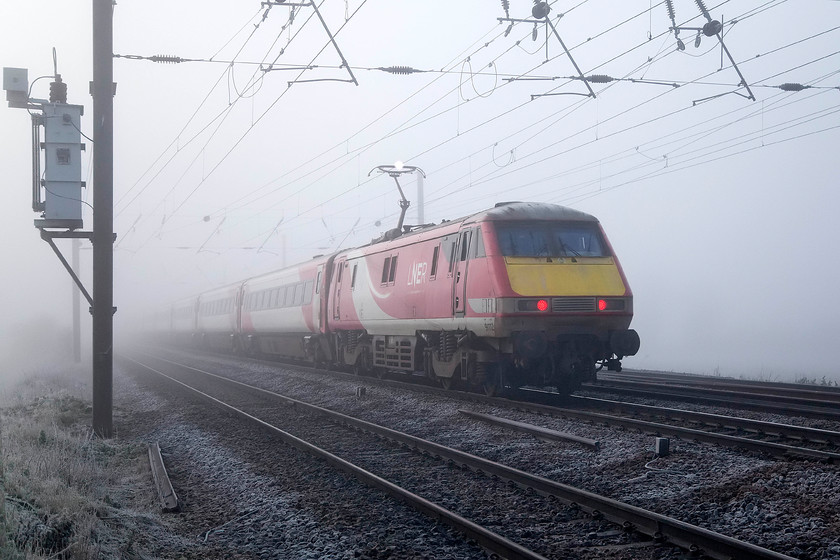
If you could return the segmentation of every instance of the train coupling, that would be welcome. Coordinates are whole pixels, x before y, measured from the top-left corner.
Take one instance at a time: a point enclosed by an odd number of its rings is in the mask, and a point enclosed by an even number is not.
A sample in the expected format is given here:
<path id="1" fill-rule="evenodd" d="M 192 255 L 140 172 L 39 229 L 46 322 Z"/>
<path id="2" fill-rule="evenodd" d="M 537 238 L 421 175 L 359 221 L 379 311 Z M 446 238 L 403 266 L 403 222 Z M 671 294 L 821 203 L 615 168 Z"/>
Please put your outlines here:
<path id="1" fill-rule="evenodd" d="M 612 358 L 614 359 L 608 359 L 605 364 L 608 371 L 621 372 L 622 368 L 621 361 L 618 359 Z"/>

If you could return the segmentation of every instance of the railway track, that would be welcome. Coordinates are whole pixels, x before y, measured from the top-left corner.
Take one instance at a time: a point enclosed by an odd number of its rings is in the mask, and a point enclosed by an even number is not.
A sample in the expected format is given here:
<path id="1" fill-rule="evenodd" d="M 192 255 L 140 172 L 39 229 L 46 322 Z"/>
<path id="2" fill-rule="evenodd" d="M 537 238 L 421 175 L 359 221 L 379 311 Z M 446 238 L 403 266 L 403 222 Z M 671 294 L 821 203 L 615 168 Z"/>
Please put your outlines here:
<path id="1" fill-rule="evenodd" d="M 582 390 L 599 394 L 618 394 L 659 399 L 665 399 L 719 406 L 726 406 L 748 410 L 755 410 L 791 416 L 800 416 L 813 419 L 840 421 L 840 401 L 835 400 L 831 394 L 822 398 L 806 398 L 802 396 L 741 391 L 708 387 L 694 384 L 673 384 L 625 380 L 609 377 L 594 383 L 587 383 L 582 386 Z"/>
<path id="2" fill-rule="evenodd" d="M 525 519 L 532 519 L 536 512 L 551 511 L 552 524 L 581 510 L 593 519 L 610 521 L 630 532 L 649 536 L 656 542 L 666 542 L 710 558 L 790 558 L 781 554 L 601 496 L 565 485 L 425 440 L 280 395 L 205 371 L 164 360 L 155 360 L 157 365 L 148 365 L 149 357 L 142 361 L 131 360 L 134 365 L 163 377 L 218 407 L 280 437 L 287 443 L 324 459 L 333 465 L 411 505 L 430 516 L 454 526 L 489 550 L 507 558 L 541 558 L 540 554 L 557 557 L 558 550 L 545 549 L 545 534 L 527 540 L 527 546 L 519 545 L 476 523 L 465 519 L 444 507 L 418 497 L 411 489 L 424 486 L 419 482 L 431 476 L 452 477 L 458 481 L 447 486 L 460 491 L 458 496 L 438 496 L 435 501 L 457 504 L 470 509 L 472 501 L 488 495 L 504 513 L 503 519 L 482 521 L 483 524 L 505 528 L 515 524 L 510 504 L 519 503 L 525 508 Z M 392 442 L 396 447 L 397 458 L 381 463 L 384 455 L 381 442 L 361 444 L 358 437 L 350 437 L 350 433 L 365 433 Z M 296 429 L 306 433 L 306 441 L 272 425 L 296 420 Z M 336 423 L 352 430 L 337 435 Z M 385 477 L 372 474 L 368 469 L 389 473 Z M 211 392 L 194 388 L 197 383 L 203 388 L 216 386 Z M 300 417 L 304 411 L 309 420 L 301 422 Z M 463 470 L 452 470 L 451 464 L 462 466 Z M 575 506 L 560 509 L 557 503 Z M 480 476 L 479 482 L 473 471 L 490 476 Z M 388 482 L 391 477 L 399 479 L 399 483 Z M 312 414 L 321 420 L 312 423 Z M 224 393 L 226 402 L 217 396 Z M 163 368 L 177 371 L 164 373 Z M 578 519 L 567 519 L 574 524 Z"/>
<path id="3" fill-rule="evenodd" d="M 828 385 L 812 385 L 800 383 L 779 382 L 735 379 L 731 378 L 660 372 L 638 371 L 625 368 L 621 373 L 603 371 L 598 374 L 599 379 L 607 380 L 620 380 L 668 383 L 672 384 L 733 390 L 745 393 L 753 393 L 789 396 L 793 395 L 807 399 L 820 400 L 828 400 L 840 403 L 840 387 Z"/>
<path id="4" fill-rule="evenodd" d="M 543 415 L 580 420 L 596 424 L 632 430 L 656 436 L 672 437 L 688 441 L 697 441 L 729 448 L 789 459 L 804 459 L 840 463 L 840 432 L 746 419 L 737 417 L 637 404 L 578 396 L 566 397 L 540 391 L 513 391 L 504 396 L 491 397 L 471 392 L 455 391 L 424 383 L 408 382 L 396 379 L 380 378 L 376 382 L 383 385 L 422 393 L 455 397 L 468 402 L 474 402 Z M 357 375 L 335 371 L 327 371 L 296 364 L 297 369 L 338 376 L 347 379 L 358 379 Z M 275 367 L 277 362 L 254 360 Z M 604 413 L 607 411 L 618 412 L 620 416 Z"/>
<path id="5" fill-rule="evenodd" d="M 840 450 L 836 443 L 840 438 L 840 433 L 826 430 L 811 429 L 768 422 L 762 422 L 728 416 L 641 405 L 578 397 L 567 399 L 555 399 L 556 395 L 548 395 L 548 405 L 545 398 L 538 398 L 539 402 L 532 401 L 533 395 L 506 402 L 476 395 L 465 394 L 465 398 L 535 413 L 564 418 L 571 418 L 606 426 L 613 426 L 658 436 L 667 436 L 689 441 L 696 441 L 778 457 L 804 459 L 832 462 L 840 461 Z M 702 430 L 695 427 L 645 420 L 630 415 L 644 412 L 651 417 L 678 419 L 717 428 L 728 427 L 737 432 L 750 432 L 758 434 L 790 434 L 791 441 L 802 442 L 804 437 L 808 441 L 825 442 L 832 450 L 811 448 L 763 439 L 754 439 L 717 431 Z M 624 417 L 586 409 L 594 407 L 601 411 L 610 409 L 623 412 Z"/>
<path id="6" fill-rule="evenodd" d="M 836 459 L 835 454 L 840 452 L 840 432 L 804 426 L 798 426 L 711 413 L 614 401 L 589 397 L 572 397 L 572 402 L 583 407 L 592 407 L 598 410 L 608 410 L 635 417 L 662 418 L 681 421 L 693 426 L 705 426 L 717 430 L 728 430 L 733 434 L 749 434 L 756 437 L 769 438 L 775 443 L 784 441 L 791 445 L 816 444 L 828 452 L 824 458 L 828 460 Z"/>

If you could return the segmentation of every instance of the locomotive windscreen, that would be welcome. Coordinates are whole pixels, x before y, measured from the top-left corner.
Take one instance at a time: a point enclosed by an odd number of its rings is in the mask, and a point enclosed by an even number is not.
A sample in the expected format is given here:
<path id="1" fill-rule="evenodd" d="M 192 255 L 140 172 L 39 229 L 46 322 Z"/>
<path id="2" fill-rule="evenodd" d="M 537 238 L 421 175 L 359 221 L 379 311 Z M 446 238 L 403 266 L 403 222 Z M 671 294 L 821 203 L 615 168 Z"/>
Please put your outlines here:
<path id="1" fill-rule="evenodd" d="M 597 225 L 593 223 L 531 223 L 497 223 L 495 229 L 502 256 L 533 257 L 598 257 L 609 256 Z"/>

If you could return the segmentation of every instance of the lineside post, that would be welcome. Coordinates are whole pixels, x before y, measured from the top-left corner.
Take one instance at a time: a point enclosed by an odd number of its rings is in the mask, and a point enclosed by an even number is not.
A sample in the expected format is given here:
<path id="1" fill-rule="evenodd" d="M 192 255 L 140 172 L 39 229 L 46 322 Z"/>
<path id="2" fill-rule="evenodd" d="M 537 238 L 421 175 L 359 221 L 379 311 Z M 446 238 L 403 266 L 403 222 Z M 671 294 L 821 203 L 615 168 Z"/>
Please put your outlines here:
<path id="1" fill-rule="evenodd" d="M 80 308 L 80 291 L 75 282 L 72 282 L 72 309 L 73 331 L 73 347 L 74 363 L 81 363 L 81 346 L 80 317 L 81 313 Z M 72 241 L 72 256 L 71 265 L 74 272 L 79 276 L 79 262 L 80 240 L 74 238 Z"/>

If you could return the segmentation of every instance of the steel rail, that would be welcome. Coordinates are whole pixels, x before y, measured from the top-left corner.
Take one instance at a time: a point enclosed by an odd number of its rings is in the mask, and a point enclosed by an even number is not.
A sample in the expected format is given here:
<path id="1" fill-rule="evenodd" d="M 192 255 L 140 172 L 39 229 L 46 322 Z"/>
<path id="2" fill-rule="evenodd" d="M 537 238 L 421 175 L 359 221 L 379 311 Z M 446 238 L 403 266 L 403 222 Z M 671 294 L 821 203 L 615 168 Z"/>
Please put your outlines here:
<path id="1" fill-rule="evenodd" d="M 673 378 L 654 379 L 637 376 L 623 376 L 610 373 L 606 374 L 601 373 L 597 385 L 610 385 L 615 384 L 633 386 L 637 385 L 646 387 L 653 386 L 702 392 L 706 391 L 713 394 L 749 396 L 775 402 L 784 402 L 794 404 L 820 406 L 830 406 L 840 404 L 840 393 L 832 391 L 816 391 L 811 389 L 764 386 L 758 386 L 742 383 L 723 383 L 706 382 L 695 380 L 684 380 Z"/>
<path id="2" fill-rule="evenodd" d="M 774 381 L 749 380 L 693 374 L 683 374 L 630 369 L 625 368 L 621 373 L 607 372 L 602 371 L 598 374 L 598 378 L 612 378 L 621 379 L 625 377 L 648 381 L 661 379 L 697 385 L 717 386 L 722 387 L 731 386 L 752 388 L 781 393 L 801 393 L 822 396 L 828 395 L 828 398 L 840 397 L 840 386 Z"/>
<path id="3" fill-rule="evenodd" d="M 595 391 L 601 393 L 617 393 L 664 399 L 672 399 L 719 406 L 730 406 L 750 410 L 756 410 L 786 415 L 793 415 L 817 419 L 840 421 L 840 408 L 837 403 L 827 402 L 825 407 L 790 404 L 772 403 L 765 400 L 759 400 L 731 397 L 732 393 L 721 391 L 717 393 L 711 391 L 699 391 L 686 388 L 682 390 L 669 390 L 660 385 L 650 384 L 648 388 L 626 386 L 585 384 L 581 389 Z"/>
<path id="4" fill-rule="evenodd" d="M 302 401 L 209 372 L 164 359 L 158 358 L 175 366 L 195 371 L 226 382 L 257 394 L 278 399 L 292 405 L 323 415 L 344 424 L 382 437 L 476 470 L 556 498 L 564 503 L 576 506 L 596 517 L 602 517 L 616 524 L 645 534 L 658 541 L 670 543 L 684 549 L 719 560 L 794 560 L 789 556 L 628 504 L 513 468 L 470 454 Z M 317 448 L 246 413 L 241 412 L 258 425 L 271 430 L 277 430 L 302 449 Z M 234 408 L 142 363 L 132 361 L 188 388 L 203 397 L 226 408 Z M 362 471 L 381 483 L 391 484 L 368 472 Z M 341 466 L 346 462 L 328 453 Z M 359 468 L 352 465 L 353 473 Z"/>
<path id="5" fill-rule="evenodd" d="M 623 402 L 582 396 L 572 396 L 573 401 L 581 403 L 585 406 L 594 406 L 600 409 L 610 409 L 632 414 L 642 414 L 650 416 L 665 416 L 706 425 L 747 431 L 758 434 L 778 436 L 807 442 L 824 443 L 840 447 L 840 432 L 816 428 L 791 425 L 716 414 L 640 404 Z"/>
<path id="6" fill-rule="evenodd" d="M 141 367 L 162 377 L 197 396 L 206 402 L 238 417 L 280 439 L 287 444 L 324 461 L 338 469 L 352 475 L 365 484 L 382 491 L 436 520 L 444 522 L 463 533 L 469 538 L 474 540 L 487 550 L 510 560 L 547 560 L 546 558 L 477 524 L 470 521 L 447 509 L 412 493 L 364 469 L 289 433 L 244 411 L 222 401 L 150 366 L 128 357 L 123 357 Z M 222 379 L 227 379 L 208 372 L 201 372 Z M 283 396 L 275 394 L 278 399 L 289 399 Z M 230 380 L 245 387 L 249 386 Z"/>
<path id="7" fill-rule="evenodd" d="M 459 409 L 459 413 L 472 418 L 496 425 L 502 426 L 519 432 L 526 433 L 547 441 L 551 440 L 556 441 L 569 441 L 581 444 L 595 451 L 599 451 L 601 445 L 598 441 L 582 437 L 521 422 L 490 415 Z"/>

